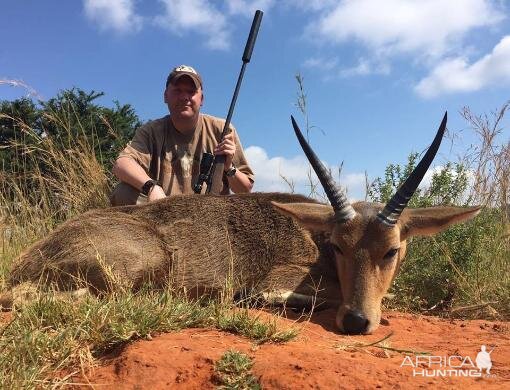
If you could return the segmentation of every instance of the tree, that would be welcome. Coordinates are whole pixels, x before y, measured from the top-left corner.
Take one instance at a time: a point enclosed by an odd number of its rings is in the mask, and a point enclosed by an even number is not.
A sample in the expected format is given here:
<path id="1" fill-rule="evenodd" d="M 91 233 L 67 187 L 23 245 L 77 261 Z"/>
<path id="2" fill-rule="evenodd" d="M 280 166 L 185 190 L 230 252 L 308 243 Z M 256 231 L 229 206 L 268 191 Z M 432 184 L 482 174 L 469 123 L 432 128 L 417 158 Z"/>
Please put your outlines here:
<path id="1" fill-rule="evenodd" d="M 13 172 L 18 172 L 22 163 L 18 158 L 19 154 L 16 150 L 19 145 L 26 142 L 27 133 L 23 130 L 27 128 L 37 128 L 39 125 L 40 113 L 34 102 L 27 98 L 22 98 L 11 102 L 9 101 L 0 101 L 0 168 L 6 171 Z"/>
<path id="2" fill-rule="evenodd" d="M 15 150 L 20 143 L 29 147 L 38 143 L 42 138 L 51 137 L 53 141 L 62 147 L 72 149 L 74 144 L 78 139 L 83 139 L 94 148 L 98 160 L 109 170 L 119 151 L 133 135 L 135 130 L 141 123 L 132 106 L 128 104 L 122 105 L 116 100 L 112 109 L 95 103 L 105 93 L 92 91 L 88 93 L 78 88 L 73 88 L 59 92 L 56 97 L 52 98 L 45 102 L 41 101 L 35 102 L 27 98 L 0 102 L 0 167 L 9 172 L 18 171 L 20 162 Z"/>

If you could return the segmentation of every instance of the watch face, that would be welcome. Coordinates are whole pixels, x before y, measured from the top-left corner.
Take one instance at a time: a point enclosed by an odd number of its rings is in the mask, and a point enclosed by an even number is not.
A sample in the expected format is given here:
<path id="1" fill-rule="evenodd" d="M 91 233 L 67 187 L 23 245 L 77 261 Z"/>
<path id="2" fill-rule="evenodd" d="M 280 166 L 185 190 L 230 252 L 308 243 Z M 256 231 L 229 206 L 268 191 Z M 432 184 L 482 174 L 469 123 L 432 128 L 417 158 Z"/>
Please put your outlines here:
<path id="1" fill-rule="evenodd" d="M 235 175 L 237 169 L 234 166 L 232 167 L 226 172 L 226 176 L 229 177 L 231 177 Z"/>

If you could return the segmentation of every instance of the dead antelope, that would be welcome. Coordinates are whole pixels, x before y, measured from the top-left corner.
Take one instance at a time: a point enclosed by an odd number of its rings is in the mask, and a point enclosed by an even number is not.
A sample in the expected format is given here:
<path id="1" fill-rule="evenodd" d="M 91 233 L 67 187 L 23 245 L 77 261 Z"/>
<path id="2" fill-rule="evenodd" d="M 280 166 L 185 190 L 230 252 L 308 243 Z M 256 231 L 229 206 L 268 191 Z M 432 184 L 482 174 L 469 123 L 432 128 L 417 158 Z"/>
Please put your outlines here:
<path id="1" fill-rule="evenodd" d="M 309 304 L 314 298 L 339 305 L 336 322 L 340 331 L 352 334 L 367 334 L 377 328 L 380 321 L 381 301 L 396 275 L 406 251 L 406 240 L 412 236 L 434 234 L 452 224 L 474 217 L 480 208 L 439 207 L 423 209 L 406 209 L 406 205 L 422 179 L 437 151 L 446 126 L 446 114 L 434 141 L 420 163 L 387 205 L 363 202 L 349 204 L 344 193 L 336 188 L 331 177 L 307 144 L 293 118 L 292 123 L 301 144 L 323 186 L 332 205 L 322 204 L 300 195 L 259 193 L 227 196 L 177 196 L 141 206 L 117 207 L 91 211 L 67 222 L 23 253 L 12 270 L 10 280 L 11 287 L 26 281 L 52 283 L 61 289 L 72 290 L 81 287 L 84 280 L 96 293 L 108 290 L 111 274 L 135 290 L 149 279 L 157 288 L 172 284 L 196 295 L 221 290 L 229 276 L 235 293 L 245 290 L 260 293 L 267 298 L 278 297 L 295 306 Z"/>

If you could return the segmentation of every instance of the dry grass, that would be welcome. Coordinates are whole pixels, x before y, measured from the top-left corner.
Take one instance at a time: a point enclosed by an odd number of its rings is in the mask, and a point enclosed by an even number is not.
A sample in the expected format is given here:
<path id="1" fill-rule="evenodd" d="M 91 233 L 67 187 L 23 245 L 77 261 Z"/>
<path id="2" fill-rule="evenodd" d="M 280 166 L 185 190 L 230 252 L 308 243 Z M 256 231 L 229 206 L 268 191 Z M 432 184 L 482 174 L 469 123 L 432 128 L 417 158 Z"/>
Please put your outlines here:
<path id="1" fill-rule="evenodd" d="M 507 223 L 509 219 L 510 191 L 510 139 L 502 139 L 503 131 L 501 124 L 510 106 L 510 100 L 498 110 L 490 115 L 476 115 L 468 107 L 464 107 L 461 114 L 468 122 L 472 130 L 478 138 L 478 142 L 464 157 L 465 164 L 474 172 L 474 182 L 470 192 L 474 203 L 492 207 L 498 207 L 505 211 L 501 214 Z"/>
<path id="2" fill-rule="evenodd" d="M 0 183 L 0 228 L 1 240 L 0 275 L 1 285 L 5 287 L 5 274 L 13 259 L 29 244 L 44 236 L 61 222 L 92 208 L 105 207 L 109 202 L 110 181 L 103 168 L 102 162 L 97 160 L 93 149 L 84 137 L 76 139 L 72 145 L 63 145 L 53 138 L 39 135 L 23 123 L 18 121 L 19 137 L 9 145 L 13 153 L 13 157 L 21 164 L 12 172 L 0 171 L 3 179 Z M 60 117 L 46 117 L 50 121 L 57 121 L 70 131 L 69 124 L 63 123 Z M 7 117 L 1 113 L 0 117 Z"/>

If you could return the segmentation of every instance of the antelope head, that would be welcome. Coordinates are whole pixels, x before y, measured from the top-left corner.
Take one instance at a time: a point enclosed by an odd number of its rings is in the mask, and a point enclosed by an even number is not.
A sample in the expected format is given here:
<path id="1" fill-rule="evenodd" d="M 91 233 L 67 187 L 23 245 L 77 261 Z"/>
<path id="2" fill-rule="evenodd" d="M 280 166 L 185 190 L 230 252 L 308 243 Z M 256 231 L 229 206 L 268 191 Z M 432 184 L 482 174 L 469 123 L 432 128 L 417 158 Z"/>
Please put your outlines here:
<path id="1" fill-rule="evenodd" d="M 336 316 L 336 323 L 341 332 L 352 334 L 369 334 L 379 326 L 381 315 L 381 302 L 397 273 L 406 252 L 406 241 L 411 237 L 419 235 L 430 235 L 440 232 L 452 224 L 470 219 L 477 215 L 481 208 L 439 207 L 406 209 L 407 204 L 419 185 L 437 152 L 445 131 L 447 117 L 446 112 L 434 140 L 422 159 L 413 171 L 387 204 L 365 202 L 349 203 L 344 192 L 337 188 L 330 174 L 317 157 L 306 141 L 293 117 L 292 122 L 297 137 L 306 155 L 318 177 L 331 204 L 294 203 L 286 204 L 273 202 L 274 207 L 280 212 L 293 218 L 299 223 L 312 230 L 326 232 L 334 249 L 337 273 L 341 288 L 341 304 Z"/>

